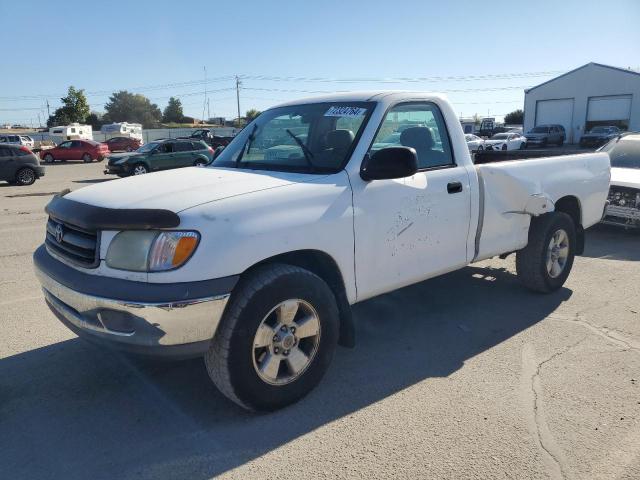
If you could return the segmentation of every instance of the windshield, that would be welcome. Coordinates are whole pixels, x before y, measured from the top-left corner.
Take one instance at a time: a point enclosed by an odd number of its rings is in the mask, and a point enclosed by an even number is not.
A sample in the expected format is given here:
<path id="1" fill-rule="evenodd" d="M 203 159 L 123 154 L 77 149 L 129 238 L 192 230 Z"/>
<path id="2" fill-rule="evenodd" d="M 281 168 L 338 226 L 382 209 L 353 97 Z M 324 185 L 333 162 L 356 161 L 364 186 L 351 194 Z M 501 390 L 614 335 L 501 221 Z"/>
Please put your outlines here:
<path id="1" fill-rule="evenodd" d="M 640 169 L 640 135 L 629 135 L 624 137 L 613 139 L 599 150 L 601 151 L 608 152 L 610 157 L 611 166 L 621 168 L 631 168 Z"/>
<path id="2" fill-rule="evenodd" d="M 362 102 L 336 103 L 332 102 L 289 106 L 276 108 L 264 112 L 238 134 L 213 163 L 214 166 L 283 171 L 322 172 L 335 172 L 342 169 L 375 104 L 371 102 Z"/>
<path id="3" fill-rule="evenodd" d="M 492 140 L 503 140 L 508 138 L 508 134 L 504 133 L 498 133 L 500 134 L 496 134 L 491 137 Z"/>
<path id="4" fill-rule="evenodd" d="M 155 149 L 158 145 L 161 145 L 157 142 L 152 142 L 139 147 L 136 151 L 136 152 L 141 153 L 148 153 Z"/>
<path id="5" fill-rule="evenodd" d="M 535 127 L 529 132 L 532 133 L 548 133 L 548 127 L 538 126 L 539 127 Z"/>

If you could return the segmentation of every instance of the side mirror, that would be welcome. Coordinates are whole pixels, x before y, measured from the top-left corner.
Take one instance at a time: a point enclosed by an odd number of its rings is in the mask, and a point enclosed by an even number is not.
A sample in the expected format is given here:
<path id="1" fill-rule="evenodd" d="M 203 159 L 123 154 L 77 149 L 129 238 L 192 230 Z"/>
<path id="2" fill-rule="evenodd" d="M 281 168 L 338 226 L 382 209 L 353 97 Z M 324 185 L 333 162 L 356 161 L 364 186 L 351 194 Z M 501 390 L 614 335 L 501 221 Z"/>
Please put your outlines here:
<path id="1" fill-rule="evenodd" d="M 367 154 L 363 161 L 360 173 L 361 178 L 366 181 L 374 180 L 395 179 L 408 177 L 416 173 L 418 169 L 417 164 L 417 155 L 415 149 L 408 147 L 399 146 L 383 148 L 372 155 Z"/>

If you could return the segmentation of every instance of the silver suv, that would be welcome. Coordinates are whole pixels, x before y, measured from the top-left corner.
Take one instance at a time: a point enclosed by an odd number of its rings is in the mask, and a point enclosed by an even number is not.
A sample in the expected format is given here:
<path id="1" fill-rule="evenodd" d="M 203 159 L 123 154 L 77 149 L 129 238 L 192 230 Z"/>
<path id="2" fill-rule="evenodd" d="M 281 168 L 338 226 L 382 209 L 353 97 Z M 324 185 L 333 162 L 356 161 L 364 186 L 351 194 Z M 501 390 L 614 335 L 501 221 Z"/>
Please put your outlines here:
<path id="1" fill-rule="evenodd" d="M 25 146 L 30 149 L 34 148 L 35 144 L 34 140 L 28 135 L 8 134 L 0 134 L 0 144 L 8 144 Z"/>

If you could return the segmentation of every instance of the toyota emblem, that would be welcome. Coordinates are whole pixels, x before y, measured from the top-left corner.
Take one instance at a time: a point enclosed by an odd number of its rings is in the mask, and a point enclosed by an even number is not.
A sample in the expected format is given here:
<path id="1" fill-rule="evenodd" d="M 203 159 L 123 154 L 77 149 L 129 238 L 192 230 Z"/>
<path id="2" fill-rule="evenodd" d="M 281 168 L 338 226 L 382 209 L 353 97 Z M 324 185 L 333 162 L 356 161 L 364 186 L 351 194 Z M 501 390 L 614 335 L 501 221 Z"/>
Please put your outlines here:
<path id="1" fill-rule="evenodd" d="M 58 224 L 57 224 L 55 228 L 55 238 L 58 243 L 62 243 L 63 239 L 64 233 L 62 225 Z"/>

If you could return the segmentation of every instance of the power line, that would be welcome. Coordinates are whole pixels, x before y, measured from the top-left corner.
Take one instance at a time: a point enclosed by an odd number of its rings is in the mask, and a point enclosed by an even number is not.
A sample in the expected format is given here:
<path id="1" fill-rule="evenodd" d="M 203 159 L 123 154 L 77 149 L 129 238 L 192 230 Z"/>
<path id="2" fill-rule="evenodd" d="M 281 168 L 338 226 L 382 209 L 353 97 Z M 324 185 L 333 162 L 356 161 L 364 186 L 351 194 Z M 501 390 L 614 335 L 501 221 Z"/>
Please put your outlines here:
<path id="1" fill-rule="evenodd" d="M 275 81 L 325 83 L 404 83 L 427 82 L 475 81 L 528 78 L 540 77 L 556 75 L 564 72 L 562 71 L 543 71 L 539 72 L 528 72 L 474 75 L 446 76 L 412 77 L 370 78 L 372 77 L 341 78 L 311 77 L 276 76 L 260 75 L 241 75 L 240 78 L 248 80 Z"/>
<path id="2" fill-rule="evenodd" d="M 541 77 L 555 75 L 564 71 L 539 71 L 537 72 L 511 72 L 495 74 L 440 76 L 394 77 L 379 78 L 365 77 L 342 78 L 336 77 L 279 76 L 261 75 L 229 75 L 178 82 L 107 90 L 85 91 L 85 96 L 98 96 L 111 95 L 114 91 L 125 90 L 136 92 L 150 91 L 201 85 L 214 82 L 220 82 L 236 80 L 249 80 L 283 82 L 330 83 L 408 83 L 431 82 L 476 81 L 498 80 Z M 10 96 L 0 96 L 0 101 L 29 100 L 38 100 L 50 97 L 60 97 L 67 94 L 41 94 Z"/>

